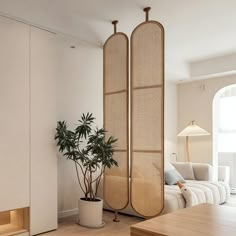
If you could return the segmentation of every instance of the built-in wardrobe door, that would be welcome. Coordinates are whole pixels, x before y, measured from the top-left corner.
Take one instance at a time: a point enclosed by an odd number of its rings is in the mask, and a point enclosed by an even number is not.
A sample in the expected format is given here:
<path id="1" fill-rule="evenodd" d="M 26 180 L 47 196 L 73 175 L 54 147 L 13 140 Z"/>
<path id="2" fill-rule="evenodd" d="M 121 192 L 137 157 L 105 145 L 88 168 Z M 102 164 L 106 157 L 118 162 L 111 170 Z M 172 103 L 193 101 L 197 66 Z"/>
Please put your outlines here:
<path id="1" fill-rule="evenodd" d="M 31 51 L 31 67 L 30 71 L 31 85 L 30 83 L 31 91 L 31 143 L 31 215 L 31 234 L 33 235 L 48 231 L 57 228 L 57 169 L 56 146 L 54 140 L 55 131 L 57 119 L 56 118 L 56 89 L 58 68 L 57 65 L 58 59 L 56 51 L 57 43 L 56 35 L 49 32 L 44 31 L 37 28 L 31 27 L 31 41 L 30 45 Z"/>
<path id="2" fill-rule="evenodd" d="M 29 206 L 29 26 L 0 16 L 0 212 L 12 209 L 20 208 Z"/>

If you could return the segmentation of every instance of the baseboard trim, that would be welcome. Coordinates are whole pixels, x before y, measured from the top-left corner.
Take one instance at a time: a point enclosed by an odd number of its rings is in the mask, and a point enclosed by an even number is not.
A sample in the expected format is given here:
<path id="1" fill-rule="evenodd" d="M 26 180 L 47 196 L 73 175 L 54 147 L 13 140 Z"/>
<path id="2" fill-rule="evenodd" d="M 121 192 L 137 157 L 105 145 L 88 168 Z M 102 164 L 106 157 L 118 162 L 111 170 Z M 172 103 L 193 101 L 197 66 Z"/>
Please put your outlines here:
<path id="1" fill-rule="evenodd" d="M 58 217 L 59 219 L 62 218 L 78 214 L 78 208 L 74 208 L 76 209 L 73 209 L 62 211 L 58 213 Z"/>

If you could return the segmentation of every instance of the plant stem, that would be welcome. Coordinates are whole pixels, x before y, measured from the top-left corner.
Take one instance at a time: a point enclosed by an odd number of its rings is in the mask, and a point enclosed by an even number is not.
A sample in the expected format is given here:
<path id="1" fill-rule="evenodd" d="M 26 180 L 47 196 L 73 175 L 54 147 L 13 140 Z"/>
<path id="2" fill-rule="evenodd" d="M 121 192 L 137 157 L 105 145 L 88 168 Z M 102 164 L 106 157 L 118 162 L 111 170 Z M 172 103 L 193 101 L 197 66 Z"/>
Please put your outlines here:
<path id="1" fill-rule="evenodd" d="M 101 174 L 100 172 L 99 177 L 96 182 L 96 188 L 95 195 L 97 195 L 98 188 L 100 183 L 101 179 L 102 176 L 105 171 L 105 166 L 102 170 L 101 168 Z"/>
<path id="2" fill-rule="evenodd" d="M 85 191 L 82 186 L 79 175 L 78 170 L 78 168 L 76 162 L 73 163 L 75 163 L 76 171 L 77 176 L 79 184 L 84 194 L 85 194 Z"/>
<path id="3" fill-rule="evenodd" d="M 83 175 L 84 175 L 84 183 L 86 190 L 85 197 L 87 201 L 89 190 L 89 188 L 87 184 L 88 184 L 88 181 L 86 176 L 87 174 L 87 167 L 86 169 Z"/>
<path id="4" fill-rule="evenodd" d="M 96 182 L 104 172 L 105 170 L 105 168 L 102 168 L 101 173 L 94 179 L 92 183 Z"/>
<path id="5" fill-rule="evenodd" d="M 78 161 L 75 161 L 79 166 L 83 174 L 84 174 L 84 171 L 81 165 Z"/>

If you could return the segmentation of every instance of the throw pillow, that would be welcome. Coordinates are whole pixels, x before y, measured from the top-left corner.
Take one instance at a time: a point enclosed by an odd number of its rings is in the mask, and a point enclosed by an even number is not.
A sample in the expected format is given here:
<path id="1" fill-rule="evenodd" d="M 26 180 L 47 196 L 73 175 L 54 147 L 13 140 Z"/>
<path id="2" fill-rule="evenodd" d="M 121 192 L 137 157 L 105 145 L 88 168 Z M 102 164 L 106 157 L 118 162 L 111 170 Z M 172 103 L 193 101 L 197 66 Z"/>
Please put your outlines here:
<path id="1" fill-rule="evenodd" d="M 192 163 L 186 162 L 172 162 L 172 164 L 176 169 L 177 171 L 181 173 L 183 177 L 187 180 L 195 180 L 195 177 L 192 165 Z"/>
<path id="2" fill-rule="evenodd" d="M 173 185 L 177 184 L 178 180 L 179 181 L 183 183 L 185 183 L 185 181 L 181 174 L 175 169 L 169 169 L 171 170 L 167 170 L 164 172 L 165 182 L 168 185 Z"/>
<path id="3" fill-rule="evenodd" d="M 193 206 L 197 204 L 195 200 L 194 196 L 191 190 L 180 182 L 177 182 L 177 183 L 184 198 L 186 203 L 186 208 L 189 207 Z"/>

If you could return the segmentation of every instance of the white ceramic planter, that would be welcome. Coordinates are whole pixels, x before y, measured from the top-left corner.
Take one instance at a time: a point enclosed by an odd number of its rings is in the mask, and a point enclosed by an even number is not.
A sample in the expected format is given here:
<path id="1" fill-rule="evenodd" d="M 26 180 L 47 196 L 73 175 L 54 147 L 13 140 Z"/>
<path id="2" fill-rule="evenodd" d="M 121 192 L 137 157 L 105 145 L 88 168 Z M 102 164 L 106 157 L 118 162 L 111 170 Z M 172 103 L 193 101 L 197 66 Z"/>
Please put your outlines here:
<path id="1" fill-rule="evenodd" d="M 103 200 L 98 198 L 97 197 L 98 201 L 87 201 L 82 198 L 79 201 L 79 217 L 78 224 L 80 224 L 82 226 L 92 228 L 99 228 L 104 226 L 103 217 Z"/>

